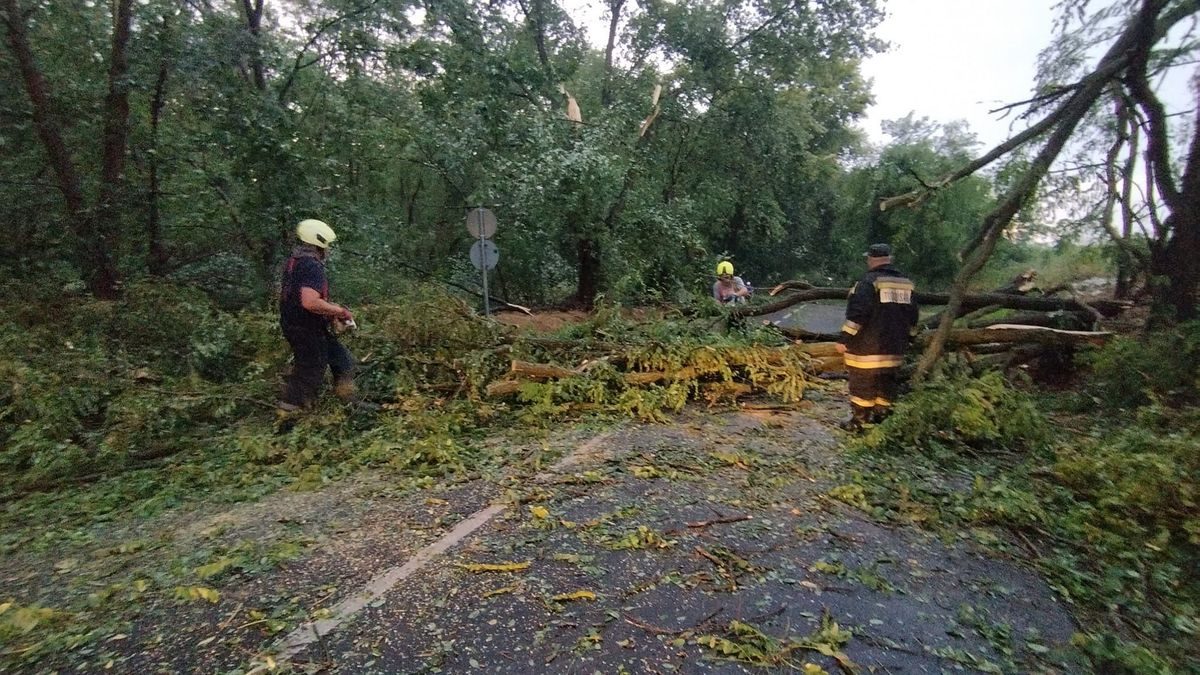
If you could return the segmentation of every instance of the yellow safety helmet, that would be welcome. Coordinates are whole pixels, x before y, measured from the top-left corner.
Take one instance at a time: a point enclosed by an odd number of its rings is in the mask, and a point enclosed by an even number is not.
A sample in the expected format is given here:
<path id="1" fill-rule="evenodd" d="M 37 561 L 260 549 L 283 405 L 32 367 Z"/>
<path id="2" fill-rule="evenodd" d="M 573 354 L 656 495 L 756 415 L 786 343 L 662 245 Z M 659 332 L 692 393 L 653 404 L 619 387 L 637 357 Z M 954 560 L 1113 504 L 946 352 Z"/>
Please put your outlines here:
<path id="1" fill-rule="evenodd" d="M 716 272 L 717 276 L 722 276 L 727 275 L 732 276 L 734 273 L 734 268 L 731 262 L 727 261 L 722 261 L 717 265 Z"/>
<path id="2" fill-rule="evenodd" d="M 297 225 L 296 232 L 297 236 L 300 241 L 317 247 L 323 249 L 327 249 L 332 242 L 336 240 L 336 235 L 333 229 L 329 225 L 322 221 L 314 219 L 307 219 L 302 221 Z"/>

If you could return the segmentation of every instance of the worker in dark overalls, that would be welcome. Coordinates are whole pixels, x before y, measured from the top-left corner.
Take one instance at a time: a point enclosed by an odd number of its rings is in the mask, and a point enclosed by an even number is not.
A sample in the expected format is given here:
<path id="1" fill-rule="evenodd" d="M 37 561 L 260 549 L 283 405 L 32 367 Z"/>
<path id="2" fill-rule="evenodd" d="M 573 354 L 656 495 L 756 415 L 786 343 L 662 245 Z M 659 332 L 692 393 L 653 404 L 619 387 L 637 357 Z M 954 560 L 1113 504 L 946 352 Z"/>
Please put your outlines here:
<path id="1" fill-rule="evenodd" d="M 320 220 L 308 219 L 299 223 L 295 232 L 299 241 L 284 265 L 280 296 L 280 321 L 283 334 L 293 352 L 293 369 L 286 379 L 283 395 L 277 405 L 282 418 L 311 406 L 317 399 L 327 368 L 332 372 L 335 394 L 344 400 L 352 400 L 354 393 L 354 360 L 349 351 L 339 342 L 334 330 L 335 325 L 354 326 L 353 315 L 346 308 L 329 301 L 329 285 L 325 268 L 325 260 L 336 235 L 331 227 Z"/>
<path id="2" fill-rule="evenodd" d="M 841 423 L 842 428 L 853 431 L 861 430 L 865 424 L 879 422 L 889 413 L 896 397 L 899 383 L 897 373 L 914 333 L 918 318 L 918 307 L 914 299 L 914 283 L 892 265 L 892 249 L 886 244 L 872 244 L 865 253 L 868 271 L 851 289 L 837 350 L 843 354 L 849 375 L 849 390 L 852 415 Z"/>

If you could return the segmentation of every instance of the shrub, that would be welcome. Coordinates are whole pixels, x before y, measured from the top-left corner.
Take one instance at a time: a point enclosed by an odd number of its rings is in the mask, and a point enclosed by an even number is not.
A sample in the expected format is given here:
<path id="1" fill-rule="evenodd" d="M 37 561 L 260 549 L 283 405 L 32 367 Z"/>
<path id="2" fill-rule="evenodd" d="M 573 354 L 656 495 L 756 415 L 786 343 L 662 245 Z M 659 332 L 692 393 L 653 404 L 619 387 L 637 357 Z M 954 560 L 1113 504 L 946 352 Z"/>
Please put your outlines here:
<path id="1" fill-rule="evenodd" d="M 864 438 L 863 443 L 869 449 L 936 451 L 970 448 L 985 449 L 1029 450 L 1041 445 L 1047 440 L 1047 424 L 1032 398 L 1010 386 L 1001 373 L 992 371 L 976 378 L 960 374 L 944 376 L 929 382 L 898 402 L 893 415 Z"/>
<path id="2" fill-rule="evenodd" d="M 1103 349 L 1082 354 L 1083 361 L 1091 368 L 1092 376 L 1086 392 L 1097 402 L 1109 409 L 1130 409 L 1158 400 L 1173 407 L 1196 402 L 1200 387 L 1200 321 L 1194 321 L 1177 327 L 1170 331 L 1152 332 L 1140 337 L 1120 337 L 1113 340 Z"/>

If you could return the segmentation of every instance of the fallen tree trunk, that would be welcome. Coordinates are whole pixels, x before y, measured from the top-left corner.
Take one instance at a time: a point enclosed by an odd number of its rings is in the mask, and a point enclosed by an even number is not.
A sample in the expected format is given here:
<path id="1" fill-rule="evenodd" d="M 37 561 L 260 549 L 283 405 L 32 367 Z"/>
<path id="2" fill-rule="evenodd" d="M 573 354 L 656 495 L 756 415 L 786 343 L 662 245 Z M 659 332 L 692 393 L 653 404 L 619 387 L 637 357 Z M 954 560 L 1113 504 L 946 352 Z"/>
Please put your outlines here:
<path id="1" fill-rule="evenodd" d="M 1092 315 L 1079 312 L 1047 313 L 1030 311 L 1014 313 L 1002 317 L 989 319 L 983 317 L 968 322 L 966 327 L 972 329 L 985 328 L 999 324 L 1006 324 L 1043 327 L 1067 330 L 1085 330 L 1092 324 Z"/>
<path id="2" fill-rule="evenodd" d="M 958 346 L 1005 343 L 1029 343 L 1052 346 L 1073 346 L 1082 345 L 1103 346 L 1114 334 L 1107 332 L 1071 331 L 1032 326 L 1008 324 L 998 324 L 988 328 L 978 329 L 955 329 L 949 334 L 946 343 Z M 931 333 L 923 333 L 916 339 L 916 345 L 923 347 L 928 344 L 932 337 Z"/>
<path id="3" fill-rule="evenodd" d="M 775 325 L 773 327 L 783 335 L 793 339 L 806 341 L 810 344 L 828 342 L 835 342 L 840 338 L 840 334 L 817 333 L 800 328 Z M 772 325 L 768 322 L 764 321 L 765 324 Z"/>
<path id="4" fill-rule="evenodd" d="M 1105 317 L 1115 316 L 1128 307 L 1129 303 L 1117 301 L 1103 300 L 1093 302 L 1086 305 L 1072 299 L 1045 297 L 1034 297 L 1000 293 L 965 294 L 960 310 L 965 312 L 990 306 L 1020 310 L 1090 312 L 1094 309 Z M 798 291 L 773 302 L 760 305 L 741 307 L 730 312 L 733 317 L 749 317 L 770 314 L 803 302 L 818 300 L 846 299 L 850 289 L 821 287 Z M 946 305 L 949 301 L 949 293 L 916 292 L 912 295 L 919 305 Z"/>
<path id="5" fill-rule="evenodd" d="M 1105 332 L 1071 331 L 1024 325 L 1002 324 L 993 327 L 978 329 L 957 329 L 951 332 L 948 344 L 960 347 L 987 345 L 981 352 L 1002 353 L 1033 345 L 1057 347 L 1070 347 L 1082 345 L 1103 345 L 1113 334 Z M 797 343 L 770 350 L 759 350 L 753 355 L 728 354 L 724 357 L 729 368 L 743 367 L 755 363 L 813 374 L 845 371 L 844 360 L 835 341 Z M 689 365 L 673 370 L 629 371 L 620 375 L 626 385 L 635 387 L 683 381 L 697 381 L 703 391 L 735 395 L 747 393 L 761 384 L 722 380 L 721 375 L 710 367 Z M 485 390 L 489 398 L 516 394 L 524 383 L 567 378 L 587 375 L 593 360 L 576 369 L 556 365 L 512 360 L 508 378 L 490 383 Z M 914 343 L 914 348 L 925 348 L 933 333 L 925 332 Z M 618 354 L 603 358 L 612 366 L 626 362 Z M 700 382 L 715 377 L 718 381 Z M 805 355 L 796 360 L 796 352 Z"/>

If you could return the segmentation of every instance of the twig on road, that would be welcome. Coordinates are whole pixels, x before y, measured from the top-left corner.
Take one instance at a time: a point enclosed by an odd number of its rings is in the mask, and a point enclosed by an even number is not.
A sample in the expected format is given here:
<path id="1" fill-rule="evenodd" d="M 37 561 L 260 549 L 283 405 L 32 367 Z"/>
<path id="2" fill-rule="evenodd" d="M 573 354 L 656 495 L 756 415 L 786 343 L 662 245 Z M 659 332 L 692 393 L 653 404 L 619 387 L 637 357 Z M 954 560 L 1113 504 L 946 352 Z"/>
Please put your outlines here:
<path id="1" fill-rule="evenodd" d="M 741 515 L 737 516 L 731 516 L 702 521 L 686 522 L 688 528 L 702 528 L 718 524 L 724 524 L 744 521 L 753 519 L 751 515 Z"/>

